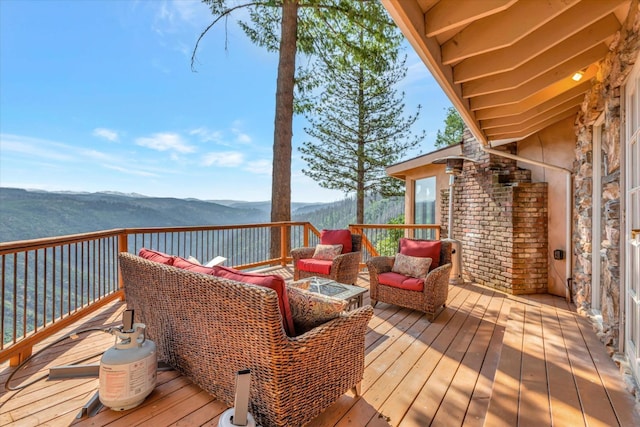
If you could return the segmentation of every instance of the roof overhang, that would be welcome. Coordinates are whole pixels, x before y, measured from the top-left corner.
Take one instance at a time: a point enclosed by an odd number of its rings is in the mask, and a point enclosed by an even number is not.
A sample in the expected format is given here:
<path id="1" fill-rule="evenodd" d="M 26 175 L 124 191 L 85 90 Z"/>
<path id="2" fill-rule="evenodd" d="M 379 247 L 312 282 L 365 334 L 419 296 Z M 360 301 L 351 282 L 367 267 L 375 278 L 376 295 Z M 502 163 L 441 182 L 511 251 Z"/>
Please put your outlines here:
<path id="1" fill-rule="evenodd" d="M 598 70 L 598 64 L 604 57 L 628 13 L 631 0 L 442 0 L 382 0 L 383 4 L 461 116 L 473 135 L 484 144 L 498 145 L 507 141 L 518 141 L 568 117 L 575 116 Z M 577 71 L 582 75 L 578 82 L 571 78 Z"/>
<path id="2" fill-rule="evenodd" d="M 403 180 L 413 171 L 431 164 L 438 159 L 451 156 L 462 156 L 462 144 L 455 144 L 457 145 L 450 146 L 410 159 L 387 167 L 386 170 L 387 175 Z M 443 170 L 445 166 L 443 163 L 436 166 Z"/>

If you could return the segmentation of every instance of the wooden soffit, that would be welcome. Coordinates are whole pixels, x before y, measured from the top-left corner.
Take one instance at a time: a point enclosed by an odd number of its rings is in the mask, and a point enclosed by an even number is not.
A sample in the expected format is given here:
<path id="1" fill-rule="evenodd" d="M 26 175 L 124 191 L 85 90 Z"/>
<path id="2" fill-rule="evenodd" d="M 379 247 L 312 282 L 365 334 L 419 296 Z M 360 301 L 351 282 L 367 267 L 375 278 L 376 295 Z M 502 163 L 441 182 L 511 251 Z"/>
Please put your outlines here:
<path id="1" fill-rule="evenodd" d="M 475 137 L 485 144 L 491 141 L 518 140 L 577 113 L 585 93 L 591 88 L 590 80 L 596 76 L 599 62 L 603 59 L 628 13 L 632 0 L 381 0 L 387 10 L 461 115 Z M 579 71 L 583 77 L 577 82 L 571 77 Z"/>

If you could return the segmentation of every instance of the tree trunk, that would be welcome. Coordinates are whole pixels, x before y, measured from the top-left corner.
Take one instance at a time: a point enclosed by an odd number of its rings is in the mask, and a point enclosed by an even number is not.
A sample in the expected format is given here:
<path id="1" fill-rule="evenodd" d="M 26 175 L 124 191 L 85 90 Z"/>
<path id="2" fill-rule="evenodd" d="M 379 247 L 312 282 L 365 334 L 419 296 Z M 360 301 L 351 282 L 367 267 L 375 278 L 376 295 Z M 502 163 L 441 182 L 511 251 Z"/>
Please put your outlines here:
<path id="1" fill-rule="evenodd" d="M 358 105 L 359 110 L 358 125 L 357 167 L 356 200 L 356 222 L 359 224 L 364 224 L 364 212 L 365 192 L 364 188 L 365 182 L 365 145 L 364 141 L 365 135 L 364 124 L 364 72 L 361 67 L 359 70 L 359 78 Z"/>
<path id="2" fill-rule="evenodd" d="M 272 184 L 271 222 L 287 221 L 291 220 L 291 168 L 293 104 L 294 94 L 295 61 L 297 46 L 297 24 L 298 0 L 284 0 L 282 8 L 281 35 L 277 81 L 274 132 Z M 280 257 L 280 229 L 273 228 L 271 235 L 271 258 Z"/>

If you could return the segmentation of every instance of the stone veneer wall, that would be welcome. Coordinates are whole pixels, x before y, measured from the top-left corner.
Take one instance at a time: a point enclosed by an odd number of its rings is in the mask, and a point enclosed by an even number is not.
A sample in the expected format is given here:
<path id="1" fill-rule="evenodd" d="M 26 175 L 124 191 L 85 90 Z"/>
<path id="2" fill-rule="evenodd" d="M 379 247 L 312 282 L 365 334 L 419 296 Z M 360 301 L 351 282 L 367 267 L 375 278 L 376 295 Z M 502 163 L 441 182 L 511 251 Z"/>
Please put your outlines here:
<path id="1" fill-rule="evenodd" d="M 610 46 L 610 52 L 599 65 L 599 71 L 583 103 L 576 120 L 577 145 L 574 166 L 574 227 L 573 238 L 575 258 L 572 295 L 579 311 L 588 312 L 592 303 L 591 273 L 592 261 L 602 263 L 600 306 L 602 313 L 602 321 L 598 335 L 612 354 L 619 350 L 621 277 L 620 264 L 620 236 L 621 230 L 620 213 L 621 174 L 620 165 L 621 144 L 620 137 L 624 129 L 621 122 L 621 88 L 640 53 L 640 14 L 638 10 L 638 0 L 633 0 L 625 23 Z M 602 185 L 602 212 L 592 212 L 592 176 L 593 156 L 602 154 L 593 152 L 593 123 L 604 112 L 602 143 L 604 158 Z M 600 260 L 591 260 L 592 226 L 593 215 L 602 215 L 602 242 Z"/>
<path id="2" fill-rule="evenodd" d="M 456 188 L 454 196 L 454 237 L 463 243 L 463 279 L 515 294 L 546 293 L 548 280 L 547 203 L 547 183 L 532 183 L 530 170 L 518 169 L 516 161 L 485 153 L 470 133 L 465 131 L 463 146 L 463 155 L 480 161 L 479 163 L 465 162 L 463 173 L 456 180 Z M 447 237 L 449 191 L 442 191 L 441 206 L 443 230 L 442 235 Z M 515 152 L 515 143 L 499 148 L 511 152 Z"/>

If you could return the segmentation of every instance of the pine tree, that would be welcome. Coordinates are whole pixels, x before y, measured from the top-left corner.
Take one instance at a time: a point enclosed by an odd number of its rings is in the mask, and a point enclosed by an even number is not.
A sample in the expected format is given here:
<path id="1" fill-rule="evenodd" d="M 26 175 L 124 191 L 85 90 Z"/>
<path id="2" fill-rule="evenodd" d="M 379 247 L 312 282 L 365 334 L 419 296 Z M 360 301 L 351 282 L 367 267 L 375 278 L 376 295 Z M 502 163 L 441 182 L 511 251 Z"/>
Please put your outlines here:
<path id="1" fill-rule="evenodd" d="M 366 32 L 376 31 L 379 26 L 378 15 L 362 5 L 377 4 L 377 1 L 359 0 L 266 0 L 239 4 L 228 0 L 203 0 L 209 7 L 215 18 L 199 37 L 192 55 L 192 68 L 195 61 L 195 55 L 200 41 L 209 30 L 220 21 L 228 19 L 235 10 L 244 9 L 249 10 L 250 22 L 239 21 L 244 31 L 253 42 L 271 51 L 279 51 L 275 109 L 272 177 L 271 214 L 271 222 L 289 221 L 291 217 L 291 163 L 294 107 L 294 88 L 296 80 L 296 57 L 299 51 L 307 56 L 316 53 L 315 34 L 331 34 L 333 40 L 338 40 L 343 36 L 335 33 L 334 21 L 339 20 L 358 23 L 354 26 Z M 279 256 L 279 248 L 280 242 L 279 229 L 275 228 L 271 237 L 271 253 L 273 257 Z M 356 56 L 362 55 L 356 52 Z"/>
<path id="2" fill-rule="evenodd" d="M 465 126 L 461 117 L 455 108 L 449 107 L 447 110 L 447 115 L 444 122 L 445 126 L 444 133 L 438 130 L 434 146 L 438 148 L 457 144 L 461 142 Z"/>
<path id="3" fill-rule="evenodd" d="M 377 193 L 387 196 L 402 194 L 402 182 L 386 176 L 385 167 L 396 162 L 411 148 L 416 146 L 424 137 L 424 132 L 420 135 L 412 135 L 411 129 L 419 115 L 419 111 L 413 116 L 404 115 L 404 93 L 398 94 L 395 87 L 406 75 L 406 55 L 400 59 L 401 36 L 395 26 L 389 25 L 380 28 L 384 37 L 376 37 L 363 30 L 339 32 L 351 36 L 337 41 L 326 37 L 323 52 L 315 63 L 313 76 L 307 76 L 319 90 L 306 102 L 307 110 L 305 114 L 310 124 L 305 130 L 312 140 L 304 142 L 299 149 L 308 165 L 302 172 L 325 188 L 341 190 L 347 193 L 355 193 L 357 205 L 356 221 L 363 224 L 365 193 Z M 366 7 L 375 8 L 382 18 L 388 16 L 379 3 L 373 2 Z M 342 22 L 344 26 L 355 25 L 349 22 Z"/>

